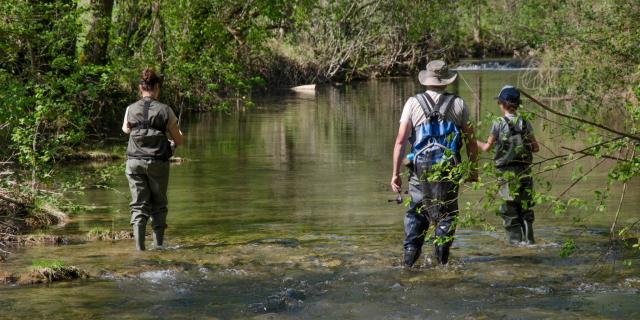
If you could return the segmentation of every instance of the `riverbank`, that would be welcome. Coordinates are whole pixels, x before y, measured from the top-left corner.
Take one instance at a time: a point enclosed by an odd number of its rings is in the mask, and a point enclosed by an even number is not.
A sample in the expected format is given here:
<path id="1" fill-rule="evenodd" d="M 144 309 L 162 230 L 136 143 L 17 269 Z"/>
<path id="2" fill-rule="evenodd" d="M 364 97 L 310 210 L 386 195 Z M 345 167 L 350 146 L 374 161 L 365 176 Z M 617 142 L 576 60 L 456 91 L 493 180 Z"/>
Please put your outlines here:
<path id="1" fill-rule="evenodd" d="M 54 192 L 48 189 L 54 186 L 38 186 L 43 189 L 34 190 L 17 188 L 12 190 L 0 188 L 0 262 L 4 261 L 14 249 L 22 247 L 30 247 L 44 245 L 70 245 L 89 241 L 106 240 L 114 241 L 134 238 L 131 231 L 120 231 L 102 227 L 93 228 L 84 234 L 65 235 L 58 232 L 51 233 L 51 228 L 62 229 L 74 218 L 59 208 L 57 204 L 62 203 L 66 207 L 75 207 L 74 203 L 66 198 L 65 192 Z M 124 161 L 126 157 L 119 152 L 101 150 L 89 150 L 81 148 L 59 161 L 58 166 L 88 166 L 97 165 L 97 168 L 85 173 L 78 172 L 68 177 L 62 177 L 63 182 L 58 181 L 56 185 L 68 183 L 75 186 L 75 191 L 89 187 L 103 188 L 108 186 L 113 176 L 121 173 L 119 163 Z M 170 161 L 172 165 L 181 164 L 189 160 L 183 157 L 172 157 Z M 16 174 L 6 171 L 4 176 L 10 176 Z"/>
<path id="2" fill-rule="evenodd" d="M 0 246 L 3 247 L 10 243 L 17 242 L 24 242 L 18 240 L 17 236 L 51 226 L 63 227 L 69 220 L 69 216 L 51 204 L 44 204 L 38 203 L 36 198 L 19 192 L 0 189 Z M 46 239 L 40 240 L 46 242 Z"/>

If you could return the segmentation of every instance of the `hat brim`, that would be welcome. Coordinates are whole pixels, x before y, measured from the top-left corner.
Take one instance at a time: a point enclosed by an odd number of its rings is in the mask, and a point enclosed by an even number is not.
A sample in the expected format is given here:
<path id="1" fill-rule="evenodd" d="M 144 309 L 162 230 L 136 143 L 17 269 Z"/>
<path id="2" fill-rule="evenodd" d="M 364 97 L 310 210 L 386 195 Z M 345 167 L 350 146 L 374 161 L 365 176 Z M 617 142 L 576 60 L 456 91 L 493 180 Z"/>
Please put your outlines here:
<path id="1" fill-rule="evenodd" d="M 449 72 L 448 76 L 444 78 L 438 78 L 434 76 L 429 75 L 428 70 L 423 70 L 419 72 L 418 76 L 420 84 L 427 86 L 443 86 L 448 85 L 454 82 L 457 77 L 457 73 Z"/>

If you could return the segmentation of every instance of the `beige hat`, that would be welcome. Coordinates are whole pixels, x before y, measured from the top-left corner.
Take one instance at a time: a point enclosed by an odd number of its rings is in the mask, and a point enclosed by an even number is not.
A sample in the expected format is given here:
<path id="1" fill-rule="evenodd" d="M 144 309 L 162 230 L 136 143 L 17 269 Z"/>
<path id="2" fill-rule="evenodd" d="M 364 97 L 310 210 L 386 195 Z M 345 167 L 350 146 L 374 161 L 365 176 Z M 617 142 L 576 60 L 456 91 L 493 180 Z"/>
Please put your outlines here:
<path id="1" fill-rule="evenodd" d="M 419 81 L 422 85 L 431 86 L 445 86 L 450 84 L 454 82 L 457 77 L 457 73 L 449 71 L 447 64 L 441 60 L 433 60 L 428 63 L 425 70 L 420 71 L 418 77 Z"/>

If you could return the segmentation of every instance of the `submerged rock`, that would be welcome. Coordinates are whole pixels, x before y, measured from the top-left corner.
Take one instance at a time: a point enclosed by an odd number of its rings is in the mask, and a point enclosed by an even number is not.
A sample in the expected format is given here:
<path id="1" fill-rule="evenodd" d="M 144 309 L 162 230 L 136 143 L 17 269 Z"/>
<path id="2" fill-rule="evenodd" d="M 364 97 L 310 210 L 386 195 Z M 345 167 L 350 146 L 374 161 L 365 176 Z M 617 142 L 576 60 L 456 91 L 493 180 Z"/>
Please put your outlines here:
<path id="1" fill-rule="evenodd" d="M 272 295 L 267 298 L 265 302 L 258 303 L 250 305 L 249 307 L 253 312 L 264 313 L 270 313 L 279 312 L 287 310 L 295 309 L 301 306 L 303 302 L 306 297 L 306 293 L 304 290 L 300 290 L 291 288 L 288 288 L 278 293 L 273 295 Z"/>
<path id="2" fill-rule="evenodd" d="M 262 239 L 257 239 L 250 242 L 248 243 L 253 244 L 273 244 L 280 245 L 286 247 L 290 247 L 292 248 L 297 247 L 301 244 L 300 243 L 297 239 L 277 238 L 266 238 Z"/>
<path id="3" fill-rule="evenodd" d="M 623 286 L 623 287 L 632 288 L 636 288 L 640 289 L 640 278 L 636 277 L 632 277 L 624 279 Z"/>

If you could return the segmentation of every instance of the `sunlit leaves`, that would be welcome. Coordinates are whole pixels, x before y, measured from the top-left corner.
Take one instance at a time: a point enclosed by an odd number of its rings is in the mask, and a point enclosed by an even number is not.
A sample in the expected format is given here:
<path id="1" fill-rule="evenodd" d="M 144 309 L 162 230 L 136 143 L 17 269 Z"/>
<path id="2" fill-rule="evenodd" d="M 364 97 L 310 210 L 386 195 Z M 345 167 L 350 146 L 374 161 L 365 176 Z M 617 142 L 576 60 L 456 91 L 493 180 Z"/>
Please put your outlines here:
<path id="1" fill-rule="evenodd" d="M 576 244 L 573 240 L 566 240 L 562 245 L 559 255 L 563 258 L 566 258 L 572 255 L 576 252 L 578 248 Z"/>

